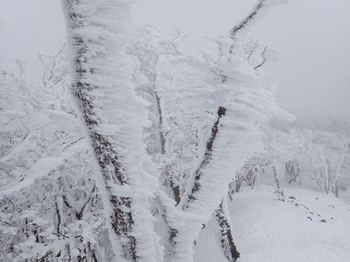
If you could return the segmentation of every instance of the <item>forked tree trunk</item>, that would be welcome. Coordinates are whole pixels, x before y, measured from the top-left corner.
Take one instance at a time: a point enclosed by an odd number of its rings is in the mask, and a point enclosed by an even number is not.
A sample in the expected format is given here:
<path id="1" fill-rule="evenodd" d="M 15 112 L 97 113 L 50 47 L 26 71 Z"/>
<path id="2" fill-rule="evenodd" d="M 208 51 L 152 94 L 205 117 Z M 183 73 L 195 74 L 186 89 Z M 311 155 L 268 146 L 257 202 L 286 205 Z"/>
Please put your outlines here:
<path id="1" fill-rule="evenodd" d="M 166 250 L 166 261 L 192 261 L 192 250 L 194 241 L 198 236 L 201 230 L 202 222 L 206 223 L 209 218 L 204 218 L 202 212 L 191 204 L 204 201 L 198 199 L 197 196 L 203 194 L 202 189 L 203 176 L 207 177 L 206 170 L 207 166 L 210 165 L 213 157 L 213 147 L 220 129 L 222 119 L 226 113 L 226 109 L 223 107 L 219 107 L 216 120 L 212 127 L 211 134 L 206 144 L 206 150 L 202 160 L 194 174 L 190 184 L 178 205 L 179 214 L 174 214 L 169 219 L 169 244 Z M 218 232 L 222 247 L 226 257 L 232 259 L 229 261 L 235 261 L 238 253 L 235 249 L 231 232 L 231 228 L 227 217 L 227 213 L 223 211 L 223 205 L 219 205 L 218 209 L 215 212 L 215 221 L 219 228 Z M 208 203 L 209 207 L 205 212 L 209 214 L 214 211 L 215 207 L 211 209 L 211 204 Z M 178 225 L 177 220 L 182 218 L 183 222 Z"/>

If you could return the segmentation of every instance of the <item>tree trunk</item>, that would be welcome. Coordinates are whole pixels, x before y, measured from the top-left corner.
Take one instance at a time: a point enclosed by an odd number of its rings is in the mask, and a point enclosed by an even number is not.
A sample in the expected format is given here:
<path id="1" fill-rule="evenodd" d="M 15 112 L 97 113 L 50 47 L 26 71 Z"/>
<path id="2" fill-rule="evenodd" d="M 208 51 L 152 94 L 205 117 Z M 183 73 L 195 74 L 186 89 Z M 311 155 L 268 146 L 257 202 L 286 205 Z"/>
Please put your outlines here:
<path id="1" fill-rule="evenodd" d="M 233 239 L 232 231 L 231 220 L 228 210 L 227 202 L 226 198 L 226 196 L 222 202 L 221 202 L 219 206 L 215 211 L 214 215 L 215 219 L 215 224 L 217 228 L 218 236 L 217 235 L 220 245 L 221 249 L 229 262 L 233 262 L 237 260 L 239 258 L 240 254 L 238 251 Z"/>
<path id="2" fill-rule="evenodd" d="M 131 132 L 135 132 L 133 124 L 137 109 L 132 108 L 133 104 L 120 103 L 134 93 L 128 89 L 123 70 L 123 63 L 118 61 L 121 55 L 120 51 L 123 47 L 123 37 L 125 29 L 125 18 L 128 11 L 128 2 L 121 0 L 63 0 L 71 46 L 73 73 L 72 89 L 90 138 L 91 146 L 95 156 L 100 175 L 96 180 L 100 180 L 99 187 L 99 192 L 104 200 L 104 206 L 109 227 L 110 240 L 116 261 L 146 261 L 155 261 L 152 238 L 148 232 L 151 221 L 143 221 L 145 229 L 140 229 L 135 213 L 145 213 L 143 219 L 147 218 L 146 210 L 147 206 L 136 206 L 136 202 L 143 202 L 136 199 L 138 191 L 134 186 L 136 179 L 135 174 L 138 170 L 130 166 L 127 155 L 121 156 L 122 150 L 127 150 L 132 142 L 133 137 L 127 136 Z M 134 152 L 128 152 L 131 156 Z"/>

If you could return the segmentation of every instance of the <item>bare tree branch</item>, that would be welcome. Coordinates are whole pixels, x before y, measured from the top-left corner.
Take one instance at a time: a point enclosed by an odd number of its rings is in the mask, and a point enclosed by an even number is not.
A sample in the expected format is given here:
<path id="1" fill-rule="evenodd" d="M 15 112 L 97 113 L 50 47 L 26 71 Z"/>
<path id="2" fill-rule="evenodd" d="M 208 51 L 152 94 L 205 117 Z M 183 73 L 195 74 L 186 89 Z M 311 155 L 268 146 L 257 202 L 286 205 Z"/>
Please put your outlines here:
<path id="1" fill-rule="evenodd" d="M 265 55 L 267 50 L 267 49 L 266 45 L 261 54 L 261 56 L 262 60 L 259 64 L 254 67 L 255 70 L 259 69 L 261 67 L 266 63 L 267 59 Z"/>
<path id="2" fill-rule="evenodd" d="M 249 25 L 251 24 L 258 15 L 263 9 L 267 0 L 259 0 L 258 2 L 253 9 L 238 25 L 234 26 L 231 30 L 230 36 L 233 40 L 235 38 L 237 34 L 238 34 L 242 31 Z"/>

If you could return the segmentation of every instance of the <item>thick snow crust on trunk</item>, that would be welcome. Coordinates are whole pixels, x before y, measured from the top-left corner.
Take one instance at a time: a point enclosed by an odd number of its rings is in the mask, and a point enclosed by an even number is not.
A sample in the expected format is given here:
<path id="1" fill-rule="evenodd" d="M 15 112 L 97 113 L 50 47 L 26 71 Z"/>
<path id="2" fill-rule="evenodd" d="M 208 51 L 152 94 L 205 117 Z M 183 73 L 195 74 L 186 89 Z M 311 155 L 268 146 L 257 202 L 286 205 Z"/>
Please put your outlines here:
<path id="1" fill-rule="evenodd" d="M 198 141 L 202 142 L 198 149 L 195 167 L 192 169 L 192 173 L 187 179 L 182 198 L 176 209 L 168 211 L 168 222 L 171 229 L 171 244 L 166 251 L 167 261 L 193 261 L 193 244 L 201 230 L 202 225 L 206 223 L 211 219 L 213 212 L 220 204 L 234 173 L 239 170 L 245 161 L 254 154 L 262 151 L 260 125 L 273 116 L 284 117 L 288 116 L 277 107 L 271 92 L 256 76 L 255 72 L 239 60 L 237 61 L 230 61 L 228 67 L 222 67 L 223 72 L 227 77 L 225 83 L 217 84 L 213 87 L 208 86 L 204 93 L 208 91 L 207 104 L 203 107 L 213 114 L 211 118 L 204 114 L 194 120 L 207 127 L 200 131 Z M 192 95 L 192 103 L 187 103 L 190 107 L 182 110 L 187 113 L 181 116 L 184 118 L 177 123 L 185 123 L 194 115 L 190 115 L 198 108 L 190 108 L 201 101 L 196 102 L 196 96 Z"/>
<path id="2" fill-rule="evenodd" d="M 129 74 L 128 64 L 124 54 L 124 47 L 129 9 L 129 2 L 121 0 L 79 1 L 68 1 L 63 0 L 72 48 L 73 85 L 74 93 L 87 128 L 90 139 L 107 193 L 106 210 L 110 211 L 112 229 L 114 232 L 111 240 L 115 250 L 117 260 L 136 261 L 155 261 L 155 255 L 153 235 L 148 200 L 152 193 L 152 179 L 148 172 L 152 169 L 152 165 L 145 156 L 142 138 L 143 127 L 147 122 L 147 117 L 142 100 L 136 96 L 135 92 L 129 84 Z"/>

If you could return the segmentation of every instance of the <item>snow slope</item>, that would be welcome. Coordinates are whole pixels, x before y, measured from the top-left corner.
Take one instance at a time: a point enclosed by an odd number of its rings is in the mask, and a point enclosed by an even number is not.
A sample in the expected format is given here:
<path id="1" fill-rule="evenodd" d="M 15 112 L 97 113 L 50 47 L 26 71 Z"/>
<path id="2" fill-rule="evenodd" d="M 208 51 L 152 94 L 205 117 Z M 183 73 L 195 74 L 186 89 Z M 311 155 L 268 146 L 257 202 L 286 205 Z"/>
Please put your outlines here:
<path id="1" fill-rule="evenodd" d="M 290 188 L 285 190 L 285 201 L 278 200 L 271 187 L 264 187 L 257 190 L 247 189 L 235 195 L 230 205 L 234 237 L 241 255 L 239 262 L 262 262 L 266 261 L 273 262 L 341 262 L 350 261 L 350 206 L 343 201 L 318 192 Z M 202 233 L 197 243 L 195 258 L 195 262 L 226 262 L 215 240 L 212 224 L 208 224 Z"/>

